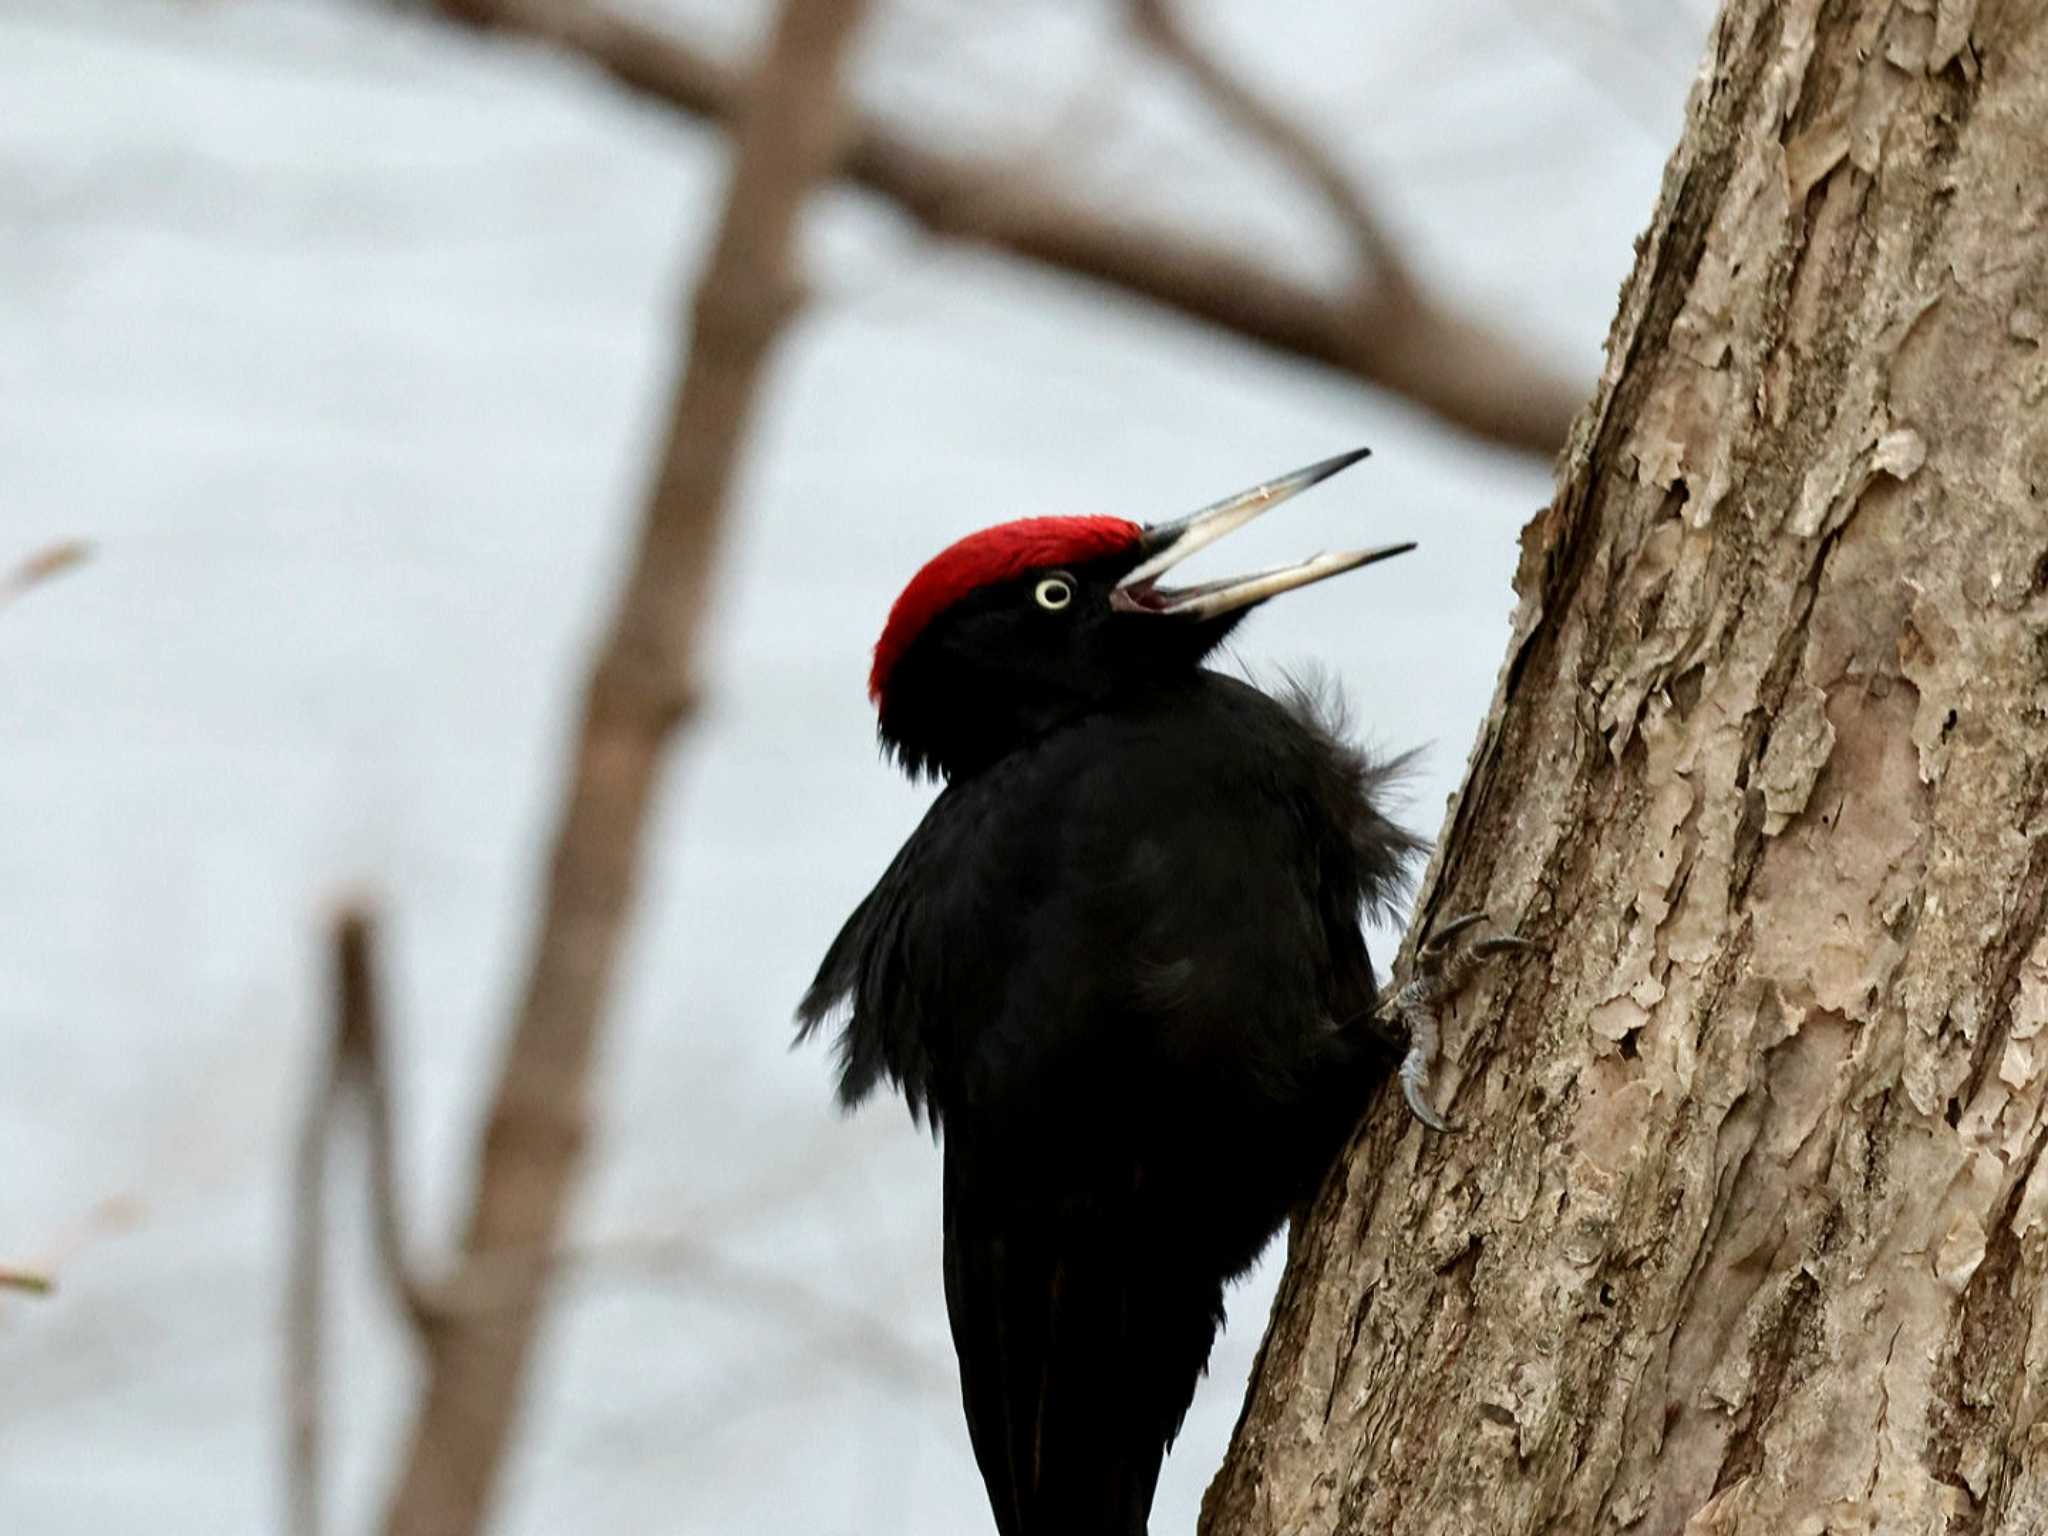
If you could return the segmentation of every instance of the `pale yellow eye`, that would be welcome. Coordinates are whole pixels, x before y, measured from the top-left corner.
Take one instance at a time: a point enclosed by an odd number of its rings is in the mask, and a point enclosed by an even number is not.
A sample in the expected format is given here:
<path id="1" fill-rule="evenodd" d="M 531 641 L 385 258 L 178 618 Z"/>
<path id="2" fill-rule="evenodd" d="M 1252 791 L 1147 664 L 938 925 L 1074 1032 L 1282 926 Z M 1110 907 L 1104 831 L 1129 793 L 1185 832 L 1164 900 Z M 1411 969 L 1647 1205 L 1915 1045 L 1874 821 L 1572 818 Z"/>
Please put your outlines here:
<path id="1" fill-rule="evenodd" d="M 1056 575 L 1046 577 L 1038 582 L 1034 590 L 1034 599 L 1042 609 L 1056 612 L 1070 606 L 1075 594 L 1074 585 L 1068 577 Z"/>

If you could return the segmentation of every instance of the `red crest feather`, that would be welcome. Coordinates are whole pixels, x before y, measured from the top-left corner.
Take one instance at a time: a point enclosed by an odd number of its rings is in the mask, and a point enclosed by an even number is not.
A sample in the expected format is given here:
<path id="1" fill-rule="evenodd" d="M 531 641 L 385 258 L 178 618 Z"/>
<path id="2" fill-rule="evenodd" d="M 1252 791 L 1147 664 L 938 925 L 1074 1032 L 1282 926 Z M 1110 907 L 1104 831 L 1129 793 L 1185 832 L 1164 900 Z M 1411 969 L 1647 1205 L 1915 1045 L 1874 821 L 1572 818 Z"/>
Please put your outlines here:
<path id="1" fill-rule="evenodd" d="M 939 553 L 918 571 L 894 603 L 875 649 L 868 690 L 870 698 L 879 703 L 892 670 L 907 649 L 937 616 L 973 590 L 1010 580 L 1038 567 L 1083 563 L 1132 548 L 1143 532 L 1139 523 L 1107 516 L 1025 518 L 995 526 L 962 538 Z"/>

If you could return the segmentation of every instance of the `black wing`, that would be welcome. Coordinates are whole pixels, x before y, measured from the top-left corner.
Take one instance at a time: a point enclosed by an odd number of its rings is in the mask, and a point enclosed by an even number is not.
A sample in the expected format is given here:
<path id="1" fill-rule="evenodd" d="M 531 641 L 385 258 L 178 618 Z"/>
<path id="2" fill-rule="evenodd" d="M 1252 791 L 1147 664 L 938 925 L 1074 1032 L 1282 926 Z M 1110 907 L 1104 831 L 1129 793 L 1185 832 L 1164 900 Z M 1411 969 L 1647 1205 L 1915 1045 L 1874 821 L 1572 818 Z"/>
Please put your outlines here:
<path id="1" fill-rule="evenodd" d="M 886 1079 L 899 1087 L 914 1118 L 927 1115 L 935 1130 L 939 1124 L 959 992 L 973 993 L 981 987 L 951 985 L 946 978 L 959 967 L 948 957 L 973 943 L 973 913 L 985 898 L 990 869 L 974 835 L 987 807 L 1001 802 L 984 778 L 943 792 L 874 888 L 842 925 L 797 1011 L 799 1042 L 838 1017 L 839 1102 L 852 1109 Z"/>

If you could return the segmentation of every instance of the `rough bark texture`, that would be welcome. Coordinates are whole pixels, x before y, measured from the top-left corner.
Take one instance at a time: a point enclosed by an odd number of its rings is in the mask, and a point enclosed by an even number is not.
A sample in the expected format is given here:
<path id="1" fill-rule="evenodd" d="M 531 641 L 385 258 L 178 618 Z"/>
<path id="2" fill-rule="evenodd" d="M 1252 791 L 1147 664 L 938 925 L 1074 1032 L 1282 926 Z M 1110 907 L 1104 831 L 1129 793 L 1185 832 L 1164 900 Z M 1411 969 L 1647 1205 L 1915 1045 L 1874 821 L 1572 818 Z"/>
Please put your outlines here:
<path id="1" fill-rule="evenodd" d="M 844 126 L 839 81 L 868 0 L 786 0 L 742 121 L 718 239 L 696 294 L 688 360 L 672 407 L 669 434 L 610 635 L 588 686 L 566 805 L 558 828 L 535 952 L 482 1139 L 461 1264 L 427 1337 L 426 1381 L 383 1526 L 389 1536 L 469 1536 L 482 1528 L 516 1417 L 582 1155 L 589 1077 L 636 882 L 643 830 L 667 744 L 691 705 L 693 656 L 706 611 L 730 483 L 772 347 L 800 298 L 790 258 L 798 218 L 809 193 L 838 159 Z"/>
<path id="2" fill-rule="evenodd" d="M 1425 914 L 1484 907 L 1552 946 L 1549 957 L 1505 962 L 1465 999 L 1436 1088 L 1467 1134 L 1425 1134 L 1390 1095 L 1372 1114 L 1298 1245 L 1236 1442 L 1205 1507 L 1206 1532 L 2042 1532 L 2048 1511 L 2048 937 L 2048 9 L 2037 0 L 1734 1 L 1723 16 L 1612 335 L 1603 385 L 1576 427 L 1556 502 L 1525 529 L 1512 648 L 1424 899 Z"/>

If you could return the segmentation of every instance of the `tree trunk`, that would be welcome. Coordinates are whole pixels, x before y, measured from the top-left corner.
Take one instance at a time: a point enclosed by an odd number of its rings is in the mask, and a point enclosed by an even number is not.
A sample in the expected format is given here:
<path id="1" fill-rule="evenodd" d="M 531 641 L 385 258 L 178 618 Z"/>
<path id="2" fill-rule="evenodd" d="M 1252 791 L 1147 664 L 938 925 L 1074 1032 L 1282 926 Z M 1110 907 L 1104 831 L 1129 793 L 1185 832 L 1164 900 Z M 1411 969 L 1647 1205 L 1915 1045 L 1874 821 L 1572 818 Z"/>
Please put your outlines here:
<path id="1" fill-rule="evenodd" d="M 2048 8 L 2040 0 L 1733 0 L 1722 19 L 1613 332 L 1602 387 L 1575 429 L 1555 502 L 1525 529 L 1511 650 L 1419 912 L 1486 909 L 1549 946 L 1549 956 L 1501 961 L 1466 994 L 1435 1090 L 1466 1135 L 1428 1135 L 1387 1094 L 1330 1181 L 1295 1253 L 1232 1452 L 1207 1497 L 1203 1528 L 1216 1536 L 1342 1532 L 2042 1532 L 2048 1520 L 2048 848 Z"/>

